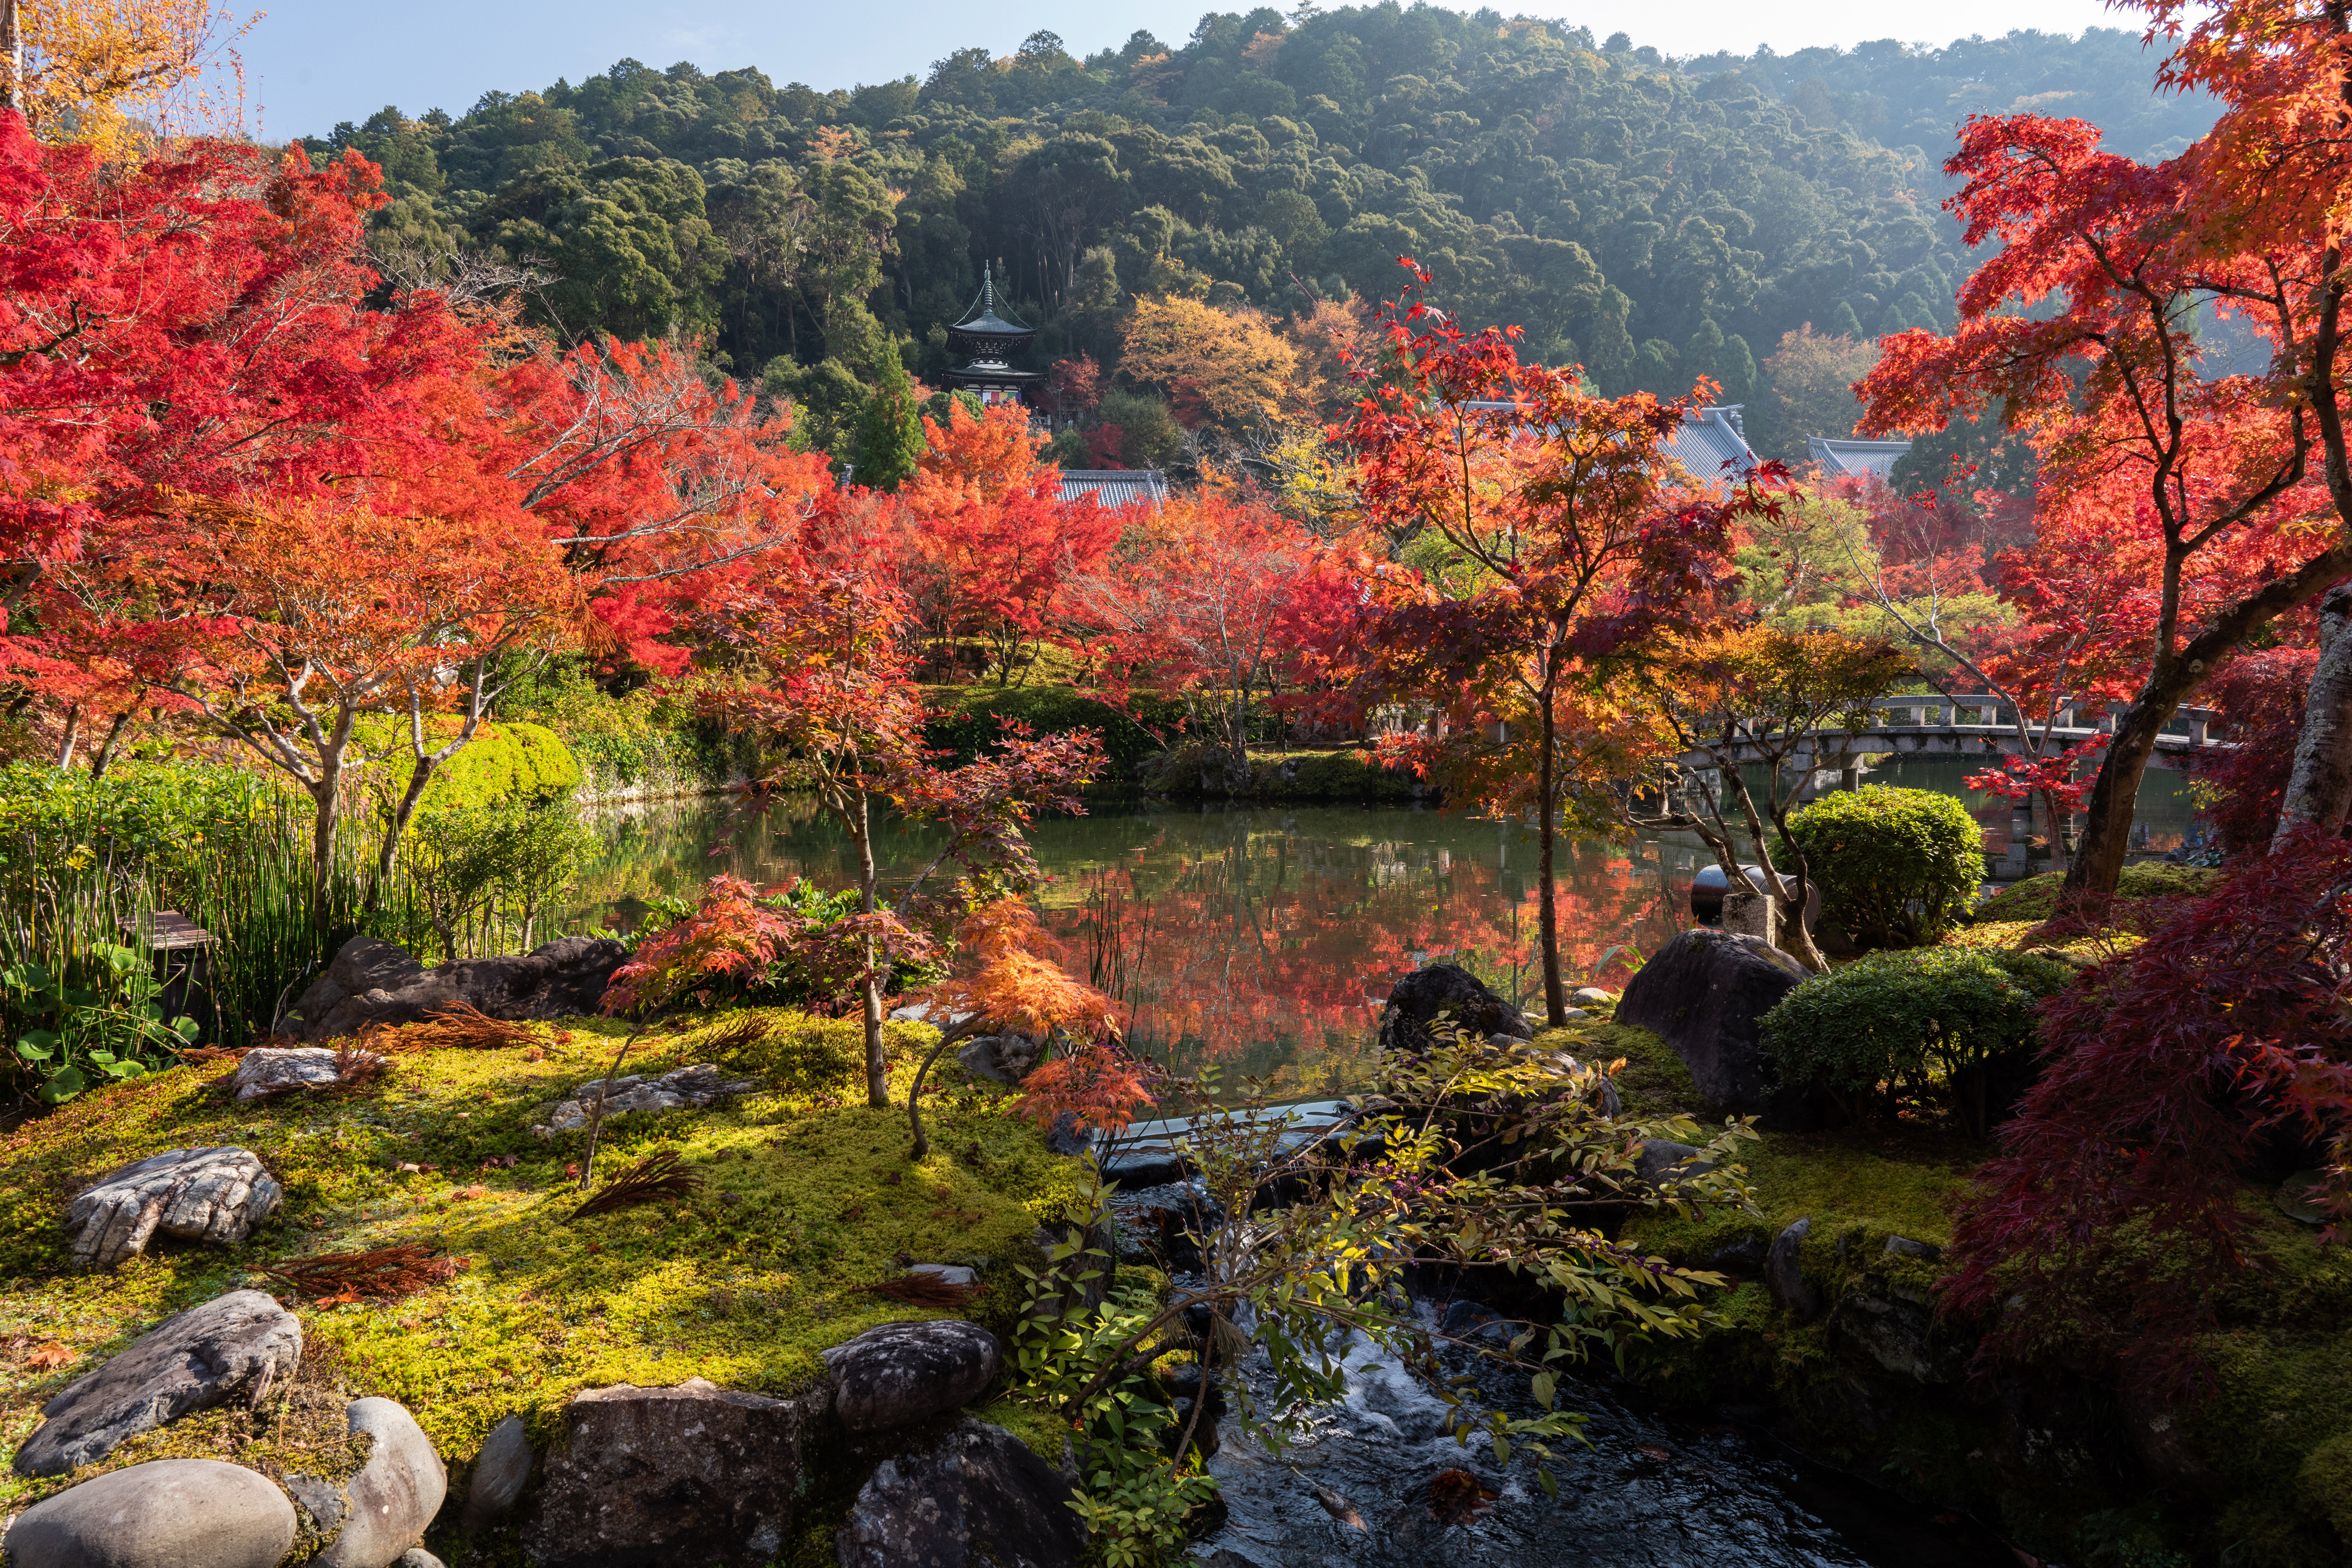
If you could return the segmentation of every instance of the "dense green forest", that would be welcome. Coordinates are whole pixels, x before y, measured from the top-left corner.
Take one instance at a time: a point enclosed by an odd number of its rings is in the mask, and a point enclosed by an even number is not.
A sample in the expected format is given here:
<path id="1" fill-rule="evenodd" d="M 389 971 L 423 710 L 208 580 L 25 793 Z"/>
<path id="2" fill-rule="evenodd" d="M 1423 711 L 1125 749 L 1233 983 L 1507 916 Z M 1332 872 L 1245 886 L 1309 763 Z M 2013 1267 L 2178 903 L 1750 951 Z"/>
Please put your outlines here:
<path id="1" fill-rule="evenodd" d="M 1948 321 L 1961 259 L 1940 167 L 1958 119 L 1972 110 L 2079 113 L 2107 128 L 2116 149 L 2142 156 L 2171 152 L 2210 120 L 2202 103 L 2153 93 L 2153 58 L 2121 30 L 1968 40 L 1939 49 L 1895 44 L 1677 60 L 1552 22 L 1390 4 L 1316 14 L 1210 14 L 1181 46 L 1138 32 L 1119 49 L 1075 59 L 1046 32 L 1007 58 L 962 48 L 917 76 L 843 91 L 776 85 L 760 69 L 651 68 L 629 59 L 583 83 L 486 96 L 461 117 L 385 110 L 308 144 L 314 158 L 353 145 L 383 164 L 394 204 L 378 216 L 379 241 L 421 262 L 458 250 L 535 258 L 551 274 L 530 308 L 565 335 L 694 333 L 720 366 L 812 405 L 855 398 L 888 332 L 919 374 L 944 368 L 944 336 L 993 260 L 1014 309 L 1042 329 L 1034 367 L 1080 351 L 1114 365 L 1120 314 L 1135 295 L 1181 291 L 1288 317 L 1328 297 L 1392 295 L 1399 254 L 1419 257 L 1465 324 L 1518 322 L 1543 360 L 1583 363 L 1602 391 L 1680 391 L 1706 372 L 1737 402 L 1759 393 L 1759 363 L 1801 323 L 1861 338 Z"/>

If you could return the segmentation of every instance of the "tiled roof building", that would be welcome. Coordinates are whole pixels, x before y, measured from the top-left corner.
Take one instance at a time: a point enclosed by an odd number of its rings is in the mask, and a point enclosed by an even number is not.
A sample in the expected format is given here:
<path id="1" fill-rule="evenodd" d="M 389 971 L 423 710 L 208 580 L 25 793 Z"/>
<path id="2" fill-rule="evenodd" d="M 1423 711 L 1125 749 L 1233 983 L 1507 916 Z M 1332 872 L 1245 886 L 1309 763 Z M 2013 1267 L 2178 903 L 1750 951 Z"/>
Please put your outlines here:
<path id="1" fill-rule="evenodd" d="M 1809 438 L 1809 458 L 1821 466 L 1824 474 L 1832 477 L 1858 477 L 1870 473 L 1882 479 L 1888 479 L 1895 463 L 1910 450 L 1912 443 L 1906 440 L 1871 440 L 1812 437 Z"/>
<path id="2" fill-rule="evenodd" d="M 1061 475 L 1061 493 L 1065 498 L 1093 497 L 1098 504 L 1113 508 L 1143 501 L 1157 506 L 1166 500 L 1167 487 L 1163 470 L 1150 469 L 1064 470 Z"/>

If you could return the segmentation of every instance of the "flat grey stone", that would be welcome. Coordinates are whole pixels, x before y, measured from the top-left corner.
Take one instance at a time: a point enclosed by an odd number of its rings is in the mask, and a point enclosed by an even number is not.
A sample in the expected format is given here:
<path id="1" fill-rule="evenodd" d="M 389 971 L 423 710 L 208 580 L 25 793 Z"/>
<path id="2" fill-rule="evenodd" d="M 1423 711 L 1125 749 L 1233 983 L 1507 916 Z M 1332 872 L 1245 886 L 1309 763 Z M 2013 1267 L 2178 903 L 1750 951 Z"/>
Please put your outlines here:
<path id="1" fill-rule="evenodd" d="M 650 1081 L 635 1075 L 613 1080 L 608 1100 L 601 1079 L 586 1082 L 551 1113 L 546 1126 L 555 1132 L 584 1128 L 603 1098 L 606 1117 L 639 1111 L 653 1111 L 707 1107 L 724 1098 L 751 1091 L 758 1086 L 750 1080 L 726 1080 L 716 1064 L 704 1063 L 680 1068 Z"/>
<path id="2" fill-rule="evenodd" d="M 300 1474 L 286 1476 L 283 1484 L 299 1507 L 310 1516 L 320 1536 L 331 1539 L 341 1527 L 349 1510 L 348 1500 L 341 1486 L 330 1479 Z"/>
<path id="3" fill-rule="evenodd" d="M 971 1075 L 1011 1087 L 1020 1085 L 1045 1057 L 1042 1042 L 1018 1031 L 978 1036 L 958 1048 L 957 1060 Z"/>
<path id="4" fill-rule="evenodd" d="M 403 1405 L 384 1397 L 368 1397 L 352 1402 L 346 1414 L 350 1431 L 373 1438 L 370 1457 L 361 1470 L 341 1483 L 348 1513 L 330 1544 L 310 1559 L 308 1568 L 385 1568 L 418 1540 L 440 1509 L 447 1492 L 446 1469 L 426 1436 Z"/>
<path id="5" fill-rule="evenodd" d="M 881 1324 L 821 1353 L 829 1369 L 835 1416 L 853 1432 L 905 1426 L 960 1407 L 989 1388 L 1003 1363 L 1002 1346 L 993 1334 L 977 1325 L 956 1320 Z"/>
<path id="6" fill-rule="evenodd" d="M 143 1251 L 155 1234 L 236 1247 L 280 1206 L 284 1191 L 254 1153 L 237 1147 L 213 1146 L 167 1151 L 114 1170 L 75 1196 L 68 1205 L 65 1226 L 77 1235 L 72 1255 L 76 1268 L 104 1269 Z"/>
<path id="7" fill-rule="evenodd" d="M 975 1289 L 979 1282 L 978 1270 L 971 1267 L 931 1263 L 911 1265 L 906 1271 L 910 1274 L 926 1275 L 938 1279 L 947 1284 Z"/>
<path id="8" fill-rule="evenodd" d="M 529 1480 L 535 1458 L 522 1417 L 511 1414 L 498 1423 L 488 1436 L 472 1468 L 464 1516 L 466 1529 L 478 1530 L 492 1525 L 506 1517 L 519 1501 Z"/>
<path id="9" fill-rule="evenodd" d="M 391 1568 L 446 1568 L 442 1560 L 422 1547 L 412 1547 L 405 1551 L 391 1563 Z"/>
<path id="10" fill-rule="evenodd" d="M 1930 1261 L 1941 1259 L 1942 1248 L 1935 1245 L 1898 1236 L 1890 1236 L 1882 1251 L 1888 1256 L 1914 1258 Z"/>
<path id="11" fill-rule="evenodd" d="M 168 1319 L 94 1371 L 64 1388 L 44 1406 L 44 1423 L 20 1448 L 13 1464 L 17 1474 L 30 1477 L 60 1475 L 102 1458 L 126 1439 L 243 1393 L 257 1400 L 279 1377 L 290 1375 L 300 1359 L 303 1334 L 298 1321 L 261 1290 L 236 1290 Z"/>
<path id="12" fill-rule="evenodd" d="M 616 1386 L 583 1391 L 564 1410 L 564 1438 L 545 1456 L 543 1483 L 530 1510 L 522 1540 L 526 1559 L 540 1568 L 663 1568 L 681 1563 L 760 1568 L 780 1554 L 790 1536 L 801 1479 L 800 1433 L 803 1415 L 800 1404 L 714 1386 L 701 1378 L 672 1388 Z"/>
<path id="13" fill-rule="evenodd" d="M 242 1103 L 301 1087 L 332 1085 L 340 1074 L 339 1050 L 324 1047 L 257 1047 L 246 1052 L 230 1081 L 236 1100 Z M 373 1053 L 356 1052 L 359 1057 L 376 1060 Z"/>
<path id="14" fill-rule="evenodd" d="M 299 1526 L 293 1506 L 277 1486 L 256 1471 L 213 1460 L 181 1458 L 141 1464 L 95 1477 L 28 1509 L 8 1530 L 5 1543 L 11 1568 L 276 1568 L 294 1544 Z"/>
<path id="15" fill-rule="evenodd" d="M 1070 1503 L 1071 1482 L 1005 1430 L 968 1417 L 926 1447 L 882 1461 L 861 1489 L 835 1539 L 839 1568 L 1076 1568 L 1085 1548 L 1085 1536 Z"/>

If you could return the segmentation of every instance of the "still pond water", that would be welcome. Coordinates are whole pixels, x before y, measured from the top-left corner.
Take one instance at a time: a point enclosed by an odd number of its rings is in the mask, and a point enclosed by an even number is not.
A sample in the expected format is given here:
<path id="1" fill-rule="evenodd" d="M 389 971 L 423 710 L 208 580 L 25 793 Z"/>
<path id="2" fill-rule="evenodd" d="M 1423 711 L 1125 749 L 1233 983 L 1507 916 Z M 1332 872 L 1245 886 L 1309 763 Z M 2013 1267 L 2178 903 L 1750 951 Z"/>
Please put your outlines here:
<path id="1" fill-rule="evenodd" d="M 1128 799 L 1096 803 L 1087 816 L 1040 821 L 1031 837 L 1051 882 L 1039 900 L 1069 968 L 1120 995 L 1132 1010 L 1138 1045 L 1187 1069 L 1215 1062 L 1230 1082 L 1244 1074 L 1270 1080 L 1282 1099 L 1340 1093 L 1362 1081 L 1378 1013 L 1395 980 L 1425 960 L 1460 963 L 1509 997 L 1540 1005 L 1534 838 L 1517 824 L 1414 806 L 1186 805 Z M 840 828 L 808 802 L 783 801 L 755 823 L 735 823 L 725 802 L 696 799 L 600 814 L 604 846 L 575 891 L 573 919 L 590 924 L 631 925 L 647 895 L 683 895 L 722 870 L 769 888 L 802 876 L 835 889 L 853 882 L 852 848 Z M 1690 881 L 1712 858 L 1692 838 L 1563 844 L 1557 904 L 1570 982 L 1619 986 L 1645 956 L 1687 924 Z M 1987 852 L 2002 875 L 2024 874 L 2031 823 L 1958 783 L 1967 763 L 1914 758 L 1875 770 L 1871 781 L 1942 790 L 1966 800 L 1985 830 Z M 2154 848 L 2174 847 L 2196 828 L 2179 774 L 2151 773 L 2138 823 Z M 937 830 L 913 824 L 892 830 L 881 845 L 886 885 L 903 885 L 937 852 Z"/>

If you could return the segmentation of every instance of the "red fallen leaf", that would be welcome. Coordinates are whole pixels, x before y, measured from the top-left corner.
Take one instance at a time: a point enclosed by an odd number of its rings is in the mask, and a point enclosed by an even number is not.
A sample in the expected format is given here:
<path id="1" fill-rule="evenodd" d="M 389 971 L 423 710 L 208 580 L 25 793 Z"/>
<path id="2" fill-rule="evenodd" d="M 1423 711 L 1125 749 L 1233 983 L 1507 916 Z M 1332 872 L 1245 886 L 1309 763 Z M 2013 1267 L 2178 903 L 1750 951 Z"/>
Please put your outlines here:
<path id="1" fill-rule="evenodd" d="M 63 1344 L 52 1342 L 37 1346 L 26 1354 L 24 1361 L 27 1366 L 41 1370 L 49 1370 L 68 1365 L 79 1359 L 79 1353 Z"/>
<path id="2" fill-rule="evenodd" d="M 1480 1516 L 1498 1494 L 1482 1485 L 1474 1474 L 1457 1468 L 1441 1472 L 1431 1480 L 1429 1506 L 1432 1516 L 1448 1526 L 1466 1525 Z"/>
<path id="3" fill-rule="evenodd" d="M 1672 1458 L 1670 1451 L 1664 1447 L 1653 1445 L 1643 1445 L 1639 1447 L 1638 1451 L 1646 1457 L 1658 1461 L 1665 1461 Z"/>

